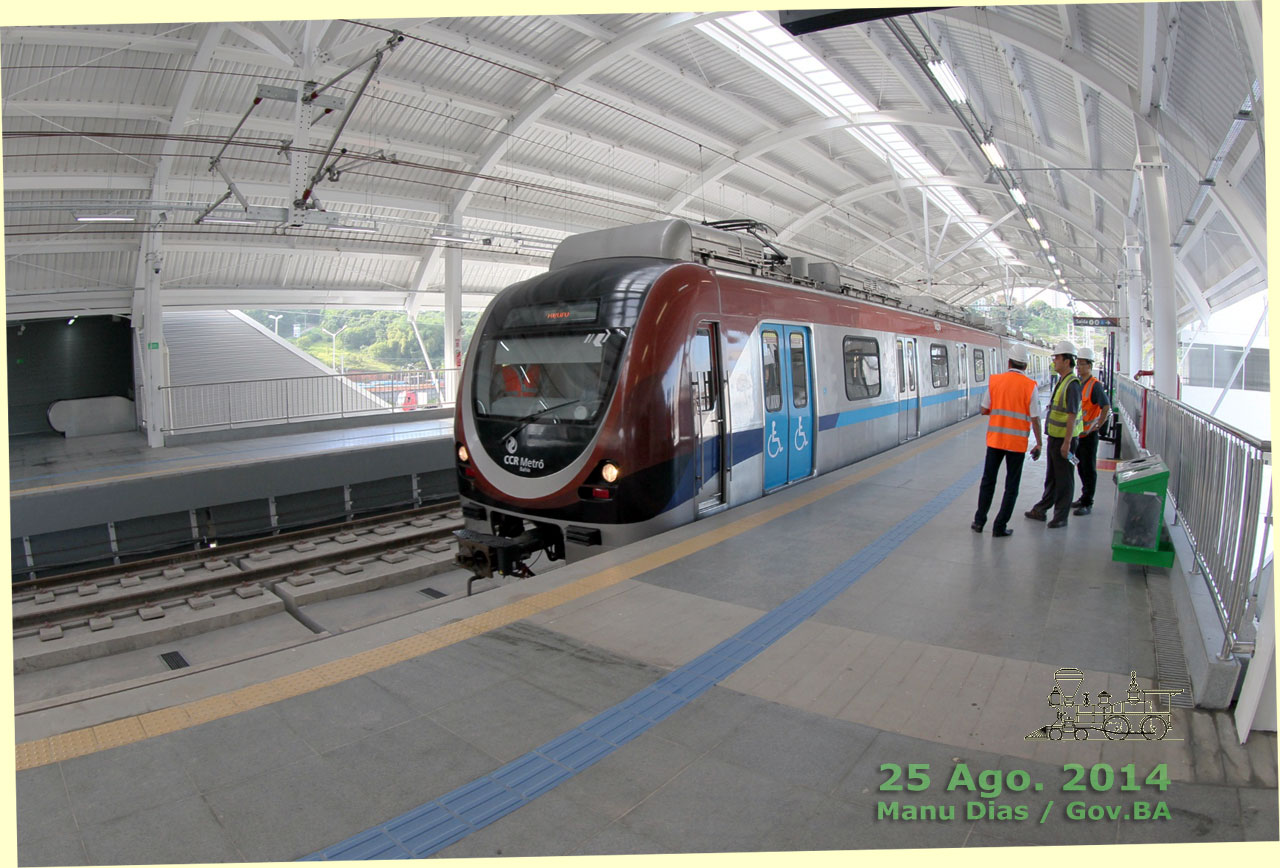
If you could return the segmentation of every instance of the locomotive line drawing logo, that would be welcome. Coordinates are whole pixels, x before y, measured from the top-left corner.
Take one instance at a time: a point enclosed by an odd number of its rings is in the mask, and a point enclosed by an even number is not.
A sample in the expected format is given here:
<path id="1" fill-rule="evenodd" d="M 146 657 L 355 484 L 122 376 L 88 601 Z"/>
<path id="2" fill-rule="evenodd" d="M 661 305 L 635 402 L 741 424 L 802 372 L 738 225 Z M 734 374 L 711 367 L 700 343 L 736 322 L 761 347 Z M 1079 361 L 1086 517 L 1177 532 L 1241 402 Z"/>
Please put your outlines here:
<path id="1" fill-rule="evenodd" d="M 1139 736 L 1146 740 L 1164 740 L 1173 727 L 1172 697 L 1183 692 L 1179 690 L 1145 689 L 1138 687 L 1136 672 L 1131 670 L 1127 696 L 1116 698 L 1104 689 L 1097 694 L 1091 703 L 1089 691 L 1080 691 L 1085 677 L 1079 669 L 1064 668 L 1055 671 L 1053 688 L 1047 698 L 1048 705 L 1055 710 L 1057 720 L 1026 735 L 1025 739 L 1060 740 L 1068 736 L 1076 740 L 1104 737 L 1109 740 L 1121 740 Z"/>

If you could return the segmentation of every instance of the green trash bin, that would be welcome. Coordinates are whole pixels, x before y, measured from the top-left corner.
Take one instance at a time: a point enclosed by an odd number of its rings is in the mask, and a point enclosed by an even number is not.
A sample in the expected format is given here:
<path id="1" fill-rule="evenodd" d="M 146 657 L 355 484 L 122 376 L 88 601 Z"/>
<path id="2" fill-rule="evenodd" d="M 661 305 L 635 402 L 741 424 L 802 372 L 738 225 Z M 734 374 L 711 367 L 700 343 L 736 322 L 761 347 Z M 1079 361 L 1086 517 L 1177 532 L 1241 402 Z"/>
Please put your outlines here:
<path id="1" fill-rule="evenodd" d="M 1171 567 L 1175 558 L 1174 549 L 1163 521 L 1165 500 L 1169 477 L 1169 470 L 1160 457 L 1153 455 L 1148 457 L 1117 464 L 1115 472 L 1117 499 L 1113 520 L 1112 560 L 1150 566 Z"/>

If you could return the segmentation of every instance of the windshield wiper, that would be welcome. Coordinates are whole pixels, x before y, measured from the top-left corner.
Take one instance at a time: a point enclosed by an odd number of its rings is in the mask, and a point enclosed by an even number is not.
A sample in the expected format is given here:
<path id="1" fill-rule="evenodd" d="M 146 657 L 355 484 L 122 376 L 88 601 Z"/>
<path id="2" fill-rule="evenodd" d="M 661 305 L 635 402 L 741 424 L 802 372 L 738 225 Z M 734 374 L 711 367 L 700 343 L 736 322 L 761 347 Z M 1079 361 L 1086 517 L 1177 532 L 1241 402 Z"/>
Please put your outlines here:
<path id="1" fill-rule="evenodd" d="M 526 425 L 541 415 L 579 402 L 579 399 L 573 399 L 547 407 L 541 408 L 517 420 L 514 427 L 498 439 L 503 441 L 520 431 Z"/>

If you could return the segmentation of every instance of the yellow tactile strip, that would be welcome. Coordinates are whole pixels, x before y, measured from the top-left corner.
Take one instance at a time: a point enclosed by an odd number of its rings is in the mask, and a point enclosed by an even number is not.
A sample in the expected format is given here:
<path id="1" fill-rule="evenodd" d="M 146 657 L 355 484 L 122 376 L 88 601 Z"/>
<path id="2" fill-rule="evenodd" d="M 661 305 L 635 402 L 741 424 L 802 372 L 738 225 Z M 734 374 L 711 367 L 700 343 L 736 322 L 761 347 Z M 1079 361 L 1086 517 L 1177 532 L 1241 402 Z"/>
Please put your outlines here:
<path id="1" fill-rule="evenodd" d="M 555 588 L 432 630 L 317 666 L 218 695 L 16 745 L 16 770 L 33 768 L 140 741 L 263 706 L 363 675 L 483 634 L 611 586 L 757 528 L 873 476 L 971 428 L 965 424 L 881 460 L 870 467 L 794 499 L 646 555 Z"/>

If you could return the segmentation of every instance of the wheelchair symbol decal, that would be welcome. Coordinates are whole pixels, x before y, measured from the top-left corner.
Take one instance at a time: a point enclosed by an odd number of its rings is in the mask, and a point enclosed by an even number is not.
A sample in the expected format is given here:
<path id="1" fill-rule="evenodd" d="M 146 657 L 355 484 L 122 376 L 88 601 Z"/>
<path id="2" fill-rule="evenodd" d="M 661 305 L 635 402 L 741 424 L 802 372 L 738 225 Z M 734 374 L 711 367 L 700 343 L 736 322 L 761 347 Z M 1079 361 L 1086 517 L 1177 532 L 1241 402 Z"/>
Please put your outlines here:
<path id="1" fill-rule="evenodd" d="M 779 456 L 783 450 L 783 445 L 776 431 L 777 424 L 776 420 L 771 422 L 770 434 L 767 443 L 767 450 L 769 458 L 775 458 Z"/>
<path id="2" fill-rule="evenodd" d="M 808 444 L 807 436 L 804 431 L 803 426 L 803 418 L 797 420 L 798 425 L 795 437 L 795 447 L 797 451 L 803 451 L 807 448 Z"/>

